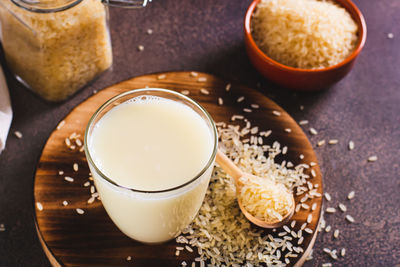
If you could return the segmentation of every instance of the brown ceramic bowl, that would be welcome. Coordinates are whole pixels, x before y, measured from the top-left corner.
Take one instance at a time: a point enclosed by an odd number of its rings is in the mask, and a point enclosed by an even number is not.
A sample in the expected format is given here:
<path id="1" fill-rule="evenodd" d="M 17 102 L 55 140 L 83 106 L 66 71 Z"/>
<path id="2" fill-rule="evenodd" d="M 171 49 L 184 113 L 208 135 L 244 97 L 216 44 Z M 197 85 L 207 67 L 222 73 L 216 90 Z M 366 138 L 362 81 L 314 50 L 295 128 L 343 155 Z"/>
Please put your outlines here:
<path id="1" fill-rule="evenodd" d="M 351 0 L 336 0 L 336 2 L 347 10 L 359 27 L 358 33 L 359 39 L 355 49 L 345 60 L 335 65 L 326 68 L 318 69 L 305 69 L 290 67 L 282 64 L 272 59 L 258 48 L 251 34 L 251 23 L 252 15 L 256 7 L 260 0 L 254 0 L 247 10 L 244 22 L 244 36 L 247 53 L 253 65 L 263 76 L 277 84 L 287 88 L 306 91 L 317 90 L 326 88 L 332 85 L 344 77 L 352 68 L 355 61 L 365 44 L 367 32 L 366 25 L 363 15 Z"/>

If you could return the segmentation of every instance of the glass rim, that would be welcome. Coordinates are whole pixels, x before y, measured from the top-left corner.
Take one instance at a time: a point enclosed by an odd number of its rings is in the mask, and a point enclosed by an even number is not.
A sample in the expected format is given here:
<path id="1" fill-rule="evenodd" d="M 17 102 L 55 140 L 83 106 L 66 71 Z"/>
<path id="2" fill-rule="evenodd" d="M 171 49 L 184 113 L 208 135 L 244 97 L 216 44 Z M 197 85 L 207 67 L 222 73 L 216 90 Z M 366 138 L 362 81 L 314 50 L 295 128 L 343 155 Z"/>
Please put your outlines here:
<path id="1" fill-rule="evenodd" d="M 66 0 L 65 3 L 57 5 L 52 6 L 40 5 L 40 1 L 32 0 L 9 0 L 17 6 L 24 9 L 28 11 L 39 13 L 53 13 L 63 11 L 73 7 L 77 5 L 83 1 L 84 0 Z"/>
<path id="2" fill-rule="evenodd" d="M 84 148 L 86 156 L 88 163 L 92 165 L 101 178 L 115 186 L 134 192 L 141 193 L 164 193 L 174 191 L 178 189 L 182 188 L 194 182 L 200 178 L 209 168 L 213 163 L 216 156 L 218 144 L 218 137 L 215 123 L 211 116 L 206 109 L 201 106 L 198 102 L 182 94 L 172 90 L 159 88 L 143 88 L 141 89 L 135 89 L 124 92 L 113 97 L 108 100 L 99 107 L 91 117 L 87 125 L 85 130 L 84 141 Z M 95 163 L 92 158 L 88 146 L 88 139 L 89 131 L 92 126 L 99 115 L 104 109 L 108 107 L 117 100 L 126 96 L 133 93 L 139 92 L 145 92 L 147 91 L 151 91 L 168 93 L 182 98 L 194 105 L 204 114 L 210 123 L 212 127 L 212 131 L 214 140 L 213 150 L 211 154 L 209 159 L 206 164 L 193 178 L 186 182 L 182 184 L 169 188 L 161 190 L 141 190 L 123 186 L 117 183 L 110 178 L 101 171 Z"/>

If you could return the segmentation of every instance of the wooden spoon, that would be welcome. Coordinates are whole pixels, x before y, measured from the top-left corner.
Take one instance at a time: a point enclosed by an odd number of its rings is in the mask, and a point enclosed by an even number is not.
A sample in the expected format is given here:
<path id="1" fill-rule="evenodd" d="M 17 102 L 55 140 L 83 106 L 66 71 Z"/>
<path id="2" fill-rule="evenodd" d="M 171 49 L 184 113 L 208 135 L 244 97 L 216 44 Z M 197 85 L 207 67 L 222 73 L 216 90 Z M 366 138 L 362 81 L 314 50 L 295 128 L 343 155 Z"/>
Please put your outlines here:
<path id="1" fill-rule="evenodd" d="M 236 188 L 236 195 L 239 196 L 242 182 L 238 181 L 242 177 L 253 178 L 257 178 L 257 176 L 242 172 L 224 153 L 219 150 L 218 149 L 216 157 L 216 161 L 221 167 L 223 169 L 235 180 Z M 237 197 L 239 206 L 241 210 L 247 219 L 256 225 L 265 228 L 277 228 L 281 226 L 287 222 L 292 216 L 294 212 L 294 199 L 292 193 L 292 204 L 290 208 L 290 212 L 285 215 L 281 221 L 277 221 L 269 222 L 262 220 L 250 214 L 243 206 L 241 202 L 240 197 Z"/>

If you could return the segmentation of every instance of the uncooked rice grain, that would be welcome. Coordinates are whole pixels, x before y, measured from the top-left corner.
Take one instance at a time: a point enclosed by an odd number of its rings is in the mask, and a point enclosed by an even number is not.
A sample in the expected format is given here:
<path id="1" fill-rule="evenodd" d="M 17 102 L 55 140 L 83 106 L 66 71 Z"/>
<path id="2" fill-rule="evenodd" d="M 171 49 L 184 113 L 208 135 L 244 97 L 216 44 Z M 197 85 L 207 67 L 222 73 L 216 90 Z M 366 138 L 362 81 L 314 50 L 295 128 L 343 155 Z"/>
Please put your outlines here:
<path id="1" fill-rule="evenodd" d="M 325 232 L 330 232 L 331 228 L 331 226 L 329 225 L 325 227 Z"/>
<path id="2" fill-rule="evenodd" d="M 348 146 L 349 150 L 353 150 L 355 146 L 354 142 L 353 141 L 349 141 L 349 142 Z"/>
<path id="3" fill-rule="evenodd" d="M 279 116 L 282 114 L 278 111 L 274 110 L 272 111 L 273 115 L 278 116 Z"/>
<path id="4" fill-rule="evenodd" d="M 318 133 L 316 129 L 312 128 L 309 129 L 309 130 L 312 135 L 317 135 Z"/>
<path id="5" fill-rule="evenodd" d="M 351 223 L 355 222 L 354 218 L 350 215 L 346 215 L 346 217 L 345 217 L 347 221 L 349 221 Z"/>
<path id="6" fill-rule="evenodd" d="M 317 207 L 317 203 L 313 203 L 311 207 L 311 210 L 314 211 Z"/>
<path id="7" fill-rule="evenodd" d="M 335 236 L 333 237 L 337 239 L 339 236 L 339 231 L 337 228 L 334 232 L 333 236 Z"/>
<path id="8" fill-rule="evenodd" d="M 336 139 L 332 139 L 328 141 L 328 144 L 333 145 L 338 143 L 338 140 Z"/>
<path id="9" fill-rule="evenodd" d="M 200 92 L 205 95 L 209 95 L 211 93 L 209 91 L 203 88 L 202 89 L 201 87 Z"/>
<path id="10" fill-rule="evenodd" d="M 307 223 L 311 223 L 312 221 L 312 214 L 310 213 L 307 217 L 307 221 L 306 219 Z"/>
<path id="11" fill-rule="evenodd" d="M 327 201 L 331 201 L 331 197 L 329 193 L 325 192 L 324 195 L 324 196 Z"/>
<path id="12" fill-rule="evenodd" d="M 182 89 L 181 94 L 185 95 L 189 95 L 190 94 L 189 90 L 183 90 Z"/>
<path id="13" fill-rule="evenodd" d="M 343 204 L 341 203 L 340 202 L 338 206 L 339 208 L 342 212 L 346 212 L 347 211 L 347 207 Z"/>
<path id="14" fill-rule="evenodd" d="M 23 136 L 21 132 L 19 131 L 15 131 L 14 134 L 18 139 L 21 139 Z"/>
<path id="15" fill-rule="evenodd" d="M 238 103 L 242 102 L 245 98 L 244 96 L 239 96 L 241 97 L 238 97 L 237 101 Z"/>
<path id="16" fill-rule="evenodd" d="M 65 181 L 73 183 L 71 182 L 74 182 L 74 178 L 67 176 L 65 176 L 64 179 Z"/>
<path id="17" fill-rule="evenodd" d="M 76 212 L 80 215 L 84 214 L 84 210 L 79 208 L 78 209 L 77 207 Z"/>
<path id="18" fill-rule="evenodd" d="M 317 145 L 318 147 L 322 146 L 327 142 L 325 140 L 321 140 L 319 141 L 318 141 Z"/>
<path id="19" fill-rule="evenodd" d="M 336 209 L 332 207 L 328 207 L 326 210 L 327 213 L 335 213 L 336 211 Z"/>
<path id="20" fill-rule="evenodd" d="M 36 202 L 36 206 L 39 211 L 42 211 L 43 210 L 43 206 L 40 202 Z"/>
<path id="21" fill-rule="evenodd" d="M 313 230 L 309 228 L 305 228 L 304 231 L 310 234 L 314 233 L 313 232 Z"/>
<path id="22" fill-rule="evenodd" d="M 258 109 L 259 107 L 259 105 L 257 104 L 251 104 L 250 106 L 255 109 Z"/>
<path id="23" fill-rule="evenodd" d="M 346 249 L 344 248 L 342 248 L 341 251 L 341 256 L 344 257 L 346 253 Z"/>

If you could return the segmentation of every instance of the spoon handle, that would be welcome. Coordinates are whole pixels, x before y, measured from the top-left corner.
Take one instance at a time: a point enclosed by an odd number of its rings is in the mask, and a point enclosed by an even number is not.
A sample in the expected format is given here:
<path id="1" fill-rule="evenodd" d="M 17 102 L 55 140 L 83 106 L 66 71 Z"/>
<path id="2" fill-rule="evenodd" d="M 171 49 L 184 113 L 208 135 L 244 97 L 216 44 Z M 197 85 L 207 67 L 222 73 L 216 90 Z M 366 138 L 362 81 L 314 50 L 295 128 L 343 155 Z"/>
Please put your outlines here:
<path id="1" fill-rule="evenodd" d="M 225 154 L 218 149 L 216 157 L 216 161 L 226 173 L 228 173 L 235 181 L 237 184 L 238 179 L 243 176 L 243 172 L 228 158 Z"/>

